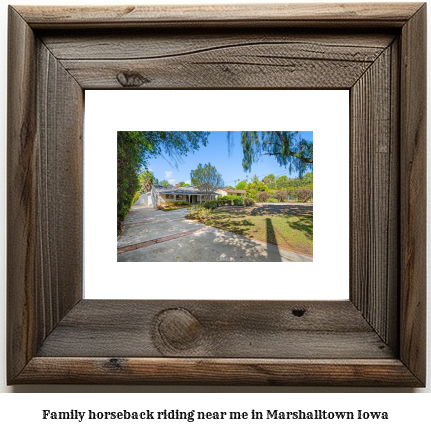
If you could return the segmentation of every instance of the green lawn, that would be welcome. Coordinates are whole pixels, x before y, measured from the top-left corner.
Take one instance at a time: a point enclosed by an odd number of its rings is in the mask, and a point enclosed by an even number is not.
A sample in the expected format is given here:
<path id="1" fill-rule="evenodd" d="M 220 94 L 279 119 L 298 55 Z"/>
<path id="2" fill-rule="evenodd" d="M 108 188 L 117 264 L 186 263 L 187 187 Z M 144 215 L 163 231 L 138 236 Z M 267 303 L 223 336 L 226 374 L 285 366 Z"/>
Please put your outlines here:
<path id="1" fill-rule="evenodd" d="M 211 219 L 204 222 L 205 224 L 254 239 L 284 247 L 291 250 L 311 255 L 313 255 L 313 206 L 292 205 L 284 206 L 272 206 L 268 204 L 261 207 L 240 207 L 236 206 L 228 207 L 223 207 L 213 211 Z"/>

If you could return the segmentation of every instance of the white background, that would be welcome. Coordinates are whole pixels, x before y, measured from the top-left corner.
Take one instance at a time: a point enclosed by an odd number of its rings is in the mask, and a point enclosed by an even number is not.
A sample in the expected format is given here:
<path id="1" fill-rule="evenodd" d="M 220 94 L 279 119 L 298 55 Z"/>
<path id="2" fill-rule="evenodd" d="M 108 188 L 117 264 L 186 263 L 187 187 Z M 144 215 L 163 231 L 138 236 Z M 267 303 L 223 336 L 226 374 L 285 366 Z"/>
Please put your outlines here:
<path id="1" fill-rule="evenodd" d="M 344 388 L 248 387 L 243 388 L 231 386 L 224 387 L 134 386 L 117 386 L 41 385 L 6 387 L 5 380 L 5 247 L 0 252 L 2 256 L 0 269 L 1 281 L 0 309 L 2 313 L 0 333 L 0 391 L 19 394 L 0 394 L 0 427 L 4 430 L 18 430 L 22 427 L 34 430 L 58 431 L 60 427 L 65 431 L 89 430 L 94 431 L 95 427 L 90 423 L 78 425 L 75 421 L 46 424 L 41 419 L 41 409 L 67 410 L 72 409 L 143 409 L 186 408 L 203 407 L 207 410 L 228 409 L 258 409 L 277 408 L 289 410 L 305 407 L 311 409 L 354 410 L 358 409 L 387 410 L 392 413 L 390 422 L 365 422 L 357 421 L 347 424 L 349 430 L 356 431 L 408 430 L 413 427 L 425 430 L 430 423 L 429 410 L 431 403 L 431 384 L 425 389 Z M 6 3 L 1 4 L 1 70 L 0 107 L 1 146 L 5 143 L 6 52 L 7 12 Z M 287 423 L 264 423 L 265 429 L 285 431 L 298 426 L 305 431 L 315 431 L 316 427 L 331 430 L 346 430 L 346 423 L 323 422 Z M 94 1 L 59 0 L 51 1 L 14 0 L 13 4 L 115 4 L 121 2 L 108 0 Z M 5 187 L 0 192 L 0 213 L 4 219 L 0 229 L 0 240 L 5 245 L 5 228 L 4 224 L 5 204 Z M 167 423 L 168 427 L 178 430 L 194 428 L 202 430 L 202 423 L 187 424 Z M 223 428 L 240 429 L 238 424 L 207 423 L 206 429 L 213 430 Z M 97 424 L 107 431 L 125 427 L 123 423 L 106 422 Z M 151 430 L 151 426 L 139 423 L 133 426 L 128 424 L 128 430 Z M 182 0 L 183 3 L 222 3 L 228 1 L 209 0 L 190 1 Z M 173 3 L 173 0 L 164 2 L 154 0 L 149 2 L 134 0 L 135 4 Z M 428 323 L 428 365 L 431 359 L 430 346 L 431 327 Z M 100 395 L 84 394 L 92 392 L 123 392 L 118 396 L 111 394 Z M 262 430 L 262 424 L 253 425 L 242 423 L 250 430 Z M 5 170 L 5 153 L 0 151 L 0 166 Z M 431 374 L 428 366 L 428 383 L 431 383 Z M 428 302 L 428 312 L 431 308 L 429 295 Z M 157 394 L 171 391 L 174 394 Z M 409 395 L 414 392 L 427 394 Z M 23 394 L 36 392 L 45 394 Z M 250 3 L 254 0 L 248 0 L 242 3 Z M 296 394 L 303 392 L 311 394 Z"/>
<path id="2" fill-rule="evenodd" d="M 85 207 L 85 298 L 126 299 L 223 299 L 322 300 L 348 299 L 349 294 L 349 94 L 347 90 L 320 91 L 254 90 L 222 91 L 201 90 L 179 91 L 101 91 L 93 90 L 85 93 Z M 313 240 L 313 262 L 277 263 L 226 263 L 216 262 L 200 263 L 178 262 L 134 263 L 116 262 L 116 130 L 281 130 L 312 130 L 314 143 Z M 175 275 L 190 274 L 191 269 L 196 279 L 193 283 L 186 277 L 169 277 Z M 336 204 L 327 198 L 336 196 Z M 336 184 L 337 194 L 332 193 Z M 227 145 L 219 151 L 227 151 Z"/>

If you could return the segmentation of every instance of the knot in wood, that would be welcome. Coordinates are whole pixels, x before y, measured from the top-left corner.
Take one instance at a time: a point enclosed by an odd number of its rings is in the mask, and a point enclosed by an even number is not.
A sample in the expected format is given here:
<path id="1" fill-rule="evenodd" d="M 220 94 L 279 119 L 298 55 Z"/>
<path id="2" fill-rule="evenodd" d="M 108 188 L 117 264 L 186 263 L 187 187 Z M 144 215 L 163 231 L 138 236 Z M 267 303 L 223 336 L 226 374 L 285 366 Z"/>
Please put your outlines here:
<path id="1" fill-rule="evenodd" d="M 178 308 L 176 309 L 168 309 L 161 312 L 156 319 L 156 329 L 161 339 L 167 346 L 176 350 L 182 350 L 189 349 L 197 345 L 201 338 L 203 331 L 201 323 L 186 309 Z"/>
<path id="2" fill-rule="evenodd" d="M 306 310 L 304 309 L 293 309 L 292 312 L 293 315 L 297 317 L 301 317 L 305 314 Z"/>
<path id="3" fill-rule="evenodd" d="M 124 87 L 139 87 L 146 83 L 150 83 L 150 80 L 146 78 L 139 73 L 138 72 L 126 71 L 127 72 L 122 72 L 118 73 L 116 77 L 118 82 Z"/>

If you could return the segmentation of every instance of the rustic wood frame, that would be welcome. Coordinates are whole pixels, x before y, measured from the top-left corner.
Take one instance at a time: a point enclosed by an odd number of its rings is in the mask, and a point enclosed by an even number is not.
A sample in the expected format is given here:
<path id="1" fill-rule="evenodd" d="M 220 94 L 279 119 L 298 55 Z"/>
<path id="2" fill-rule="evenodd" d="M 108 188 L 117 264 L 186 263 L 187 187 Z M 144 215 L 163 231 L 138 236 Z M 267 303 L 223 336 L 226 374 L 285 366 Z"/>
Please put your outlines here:
<path id="1" fill-rule="evenodd" d="M 8 355 L 7 374 L 8 384 L 33 383 L 233 384 L 371 386 L 425 386 L 425 236 L 426 120 L 425 63 L 426 5 L 417 3 L 315 4 L 179 7 L 9 7 L 8 96 L 8 198 L 7 223 Z M 99 301 L 82 299 L 82 150 L 84 89 L 111 89 L 136 88 L 291 88 L 350 89 L 351 128 L 350 195 L 350 300 L 337 302 L 297 301 Z"/>

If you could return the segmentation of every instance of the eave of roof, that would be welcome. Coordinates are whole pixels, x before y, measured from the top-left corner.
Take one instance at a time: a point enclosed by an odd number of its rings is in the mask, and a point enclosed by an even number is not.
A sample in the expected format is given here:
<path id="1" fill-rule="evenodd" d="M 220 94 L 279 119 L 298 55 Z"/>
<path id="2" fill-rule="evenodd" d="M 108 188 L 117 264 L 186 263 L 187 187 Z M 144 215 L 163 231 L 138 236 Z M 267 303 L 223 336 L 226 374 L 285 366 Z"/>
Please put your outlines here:
<path id="1" fill-rule="evenodd" d="M 206 195 L 206 193 L 199 190 L 193 187 L 189 187 L 179 188 L 164 186 L 155 185 L 154 187 L 159 193 L 164 194 L 188 195 Z M 209 195 L 221 195 L 215 192 L 213 192 Z"/>

